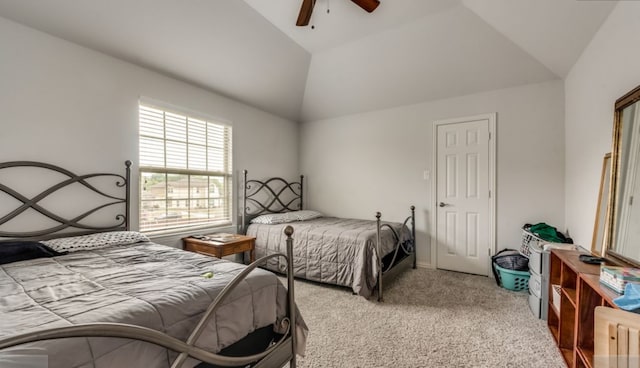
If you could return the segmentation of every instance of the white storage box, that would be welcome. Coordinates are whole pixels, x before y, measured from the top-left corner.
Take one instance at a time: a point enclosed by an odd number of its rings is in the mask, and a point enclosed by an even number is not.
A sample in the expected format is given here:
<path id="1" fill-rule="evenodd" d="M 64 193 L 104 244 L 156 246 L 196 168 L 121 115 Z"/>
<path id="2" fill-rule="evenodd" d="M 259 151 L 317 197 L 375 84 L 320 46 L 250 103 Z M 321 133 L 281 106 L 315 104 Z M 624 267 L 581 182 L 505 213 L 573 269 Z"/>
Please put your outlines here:
<path id="1" fill-rule="evenodd" d="M 539 275 L 543 274 L 543 256 L 544 250 L 541 243 L 536 242 L 535 244 L 531 244 L 528 248 L 529 252 L 529 267 L 532 273 L 536 272 L 535 273 Z"/>
<path id="2" fill-rule="evenodd" d="M 529 307 L 532 312 L 535 316 L 540 316 L 541 312 L 542 312 L 541 308 L 542 304 L 542 300 L 536 296 L 532 294 L 530 294 L 528 298 L 528 301 Z"/>
<path id="3" fill-rule="evenodd" d="M 572 244 L 552 243 L 544 240 L 523 229 L 522 242 L 519 252 L 529 258 L 529 269 L 531 275 L 529 281 L 529 304 L 532 311 L 538 318 L 546 320 L 548 313 L 549 301 L 551 297 L 549 294 L 549 275 L 550 261 L 549 256 L 551 248 L 570 249 L 576 249 L 576 246 Z M 557 294 L 558 300 L 557 306 L 559 304 L 559 294 Z"/>
<path id="4" fill-rule="evenodd" d="M 536 273 L 531 270 L 529 281 L 529 288 L 530 294 L 534 295 L 539 298 L 543 297 L 542 296 L 542 276 Z"/>

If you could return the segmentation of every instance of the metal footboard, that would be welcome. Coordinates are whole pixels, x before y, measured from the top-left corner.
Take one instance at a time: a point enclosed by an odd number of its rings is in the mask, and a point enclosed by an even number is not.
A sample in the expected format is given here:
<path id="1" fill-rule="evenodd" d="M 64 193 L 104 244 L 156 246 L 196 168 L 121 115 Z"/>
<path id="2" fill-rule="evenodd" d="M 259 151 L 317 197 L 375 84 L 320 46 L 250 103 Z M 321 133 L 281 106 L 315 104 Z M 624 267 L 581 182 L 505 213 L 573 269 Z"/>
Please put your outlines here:
<path id="1" fill-rule="evenodd" d="M 125 338 L 143 341 L 154 344 L 179 353 L 170 367 L 175 368 L 180 368 L 188 358 L 192 357 L 203 362 L 225 367 L 244 366 L 256 363 L 254 367 L 277 367 L 289 362 L 291 368 L 296 368 L 296 346 L 297 341 L 296 330 L 296 311 L 294 289 L 293 266 L 293 229 L 290 225 L 283 230 L 286 235 L 287 254 L 278 253 L 263 257 L 252 263 L 240 273 L 221 291 L 210 305 L 188 338 L 185 342 L 153 329 L 133 325 L 116 323 L 93 323 L 54 328 L 22 334 L 0 340 L 0 350 L 27 343 L 60 338 L 85 337 L 106 337 Z M 214 314 L 235 287 L 247 277 L 250 272 L 269 259 L 283 256 L 287 260 L 288 306 L 287 314 L 280 323 L 285 332 L 282 338 L 263 352 L 257 354 L 241 357 L 232 357 L 215 354 L 195 346 L 196 342 Z"/>
<path id="2" fill-rule="evenodd" d="M 406 226 L 409 221 L 411 222 L 411 228 L 410 247 L 407 247 L 406 244 L 393 227 L 388 224 L 382 224 L 381 219 L 381 212 L 376 212 L 377 226 L 376 246 L 378 265 L 378 301 L 383 303 L 383 276 L 389 274 L 392 269 L 401 266 L 400 263 L 396 263 L 399 252 L 401 249 L 412 261 L 412 268 L 416 269 L 416 258 L 415 213 L 415 206 L 410 206 L 411 215 L 406 218 L 402 224 L 401 230 Z M 381 241 L 381 232 L 384 227 L 389 228 L 396 240 L 396 244 L 393 251 L 393 256 L 386 269 L 383 268 Z"/>

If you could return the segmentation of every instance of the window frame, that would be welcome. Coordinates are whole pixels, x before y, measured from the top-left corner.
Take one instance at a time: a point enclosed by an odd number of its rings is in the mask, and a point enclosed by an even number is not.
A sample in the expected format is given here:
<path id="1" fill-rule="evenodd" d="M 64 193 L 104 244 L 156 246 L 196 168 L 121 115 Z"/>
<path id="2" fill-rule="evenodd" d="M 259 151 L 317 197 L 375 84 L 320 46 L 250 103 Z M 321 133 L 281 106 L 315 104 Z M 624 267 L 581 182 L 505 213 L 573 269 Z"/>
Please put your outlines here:
<path id="1" fill-rule="evenodd" d="M 139 170 L 138 226 L 140 231 L 150 235 L 168 235 L 192 232 L 196 230 L 223 228 L 233 227 L 234 222 L 235 205 L 234 198 L 235 191 L 234 187 L 235 181 L 233 167 L 234 162 L 233 125 L 230 121 L 187 109 L 178 107 L 172 105 L 141 98 L 138 102 L 138 114 L 137 118 L 138 130 L 138 150 L 140 163 Z M 143 193 L 145 178 L 145 174 L 165 174 L 165 179 L 164 197 L 155 201 L 165 202 L 165 216 L 169 216 L 169 202 L 185 201 L 190 220 L 193 200 L 205 200 L 208 213 L 213 209 L 210 205 L 213 200 L 221 200 L 226 203 L 224 207 L 224 218 L 215 220 L 208 217 L 205 223 L 200 222 L 180 224 L 165 223 L 161 228 L 143 228 L 143 203 L 153 201 L 153 199 L 144 199 Z M 224 163 L 222 171 L 194 169 L 189 169 L 189 120 L 196 120 L 206 122 L 207 130 L 205 130 L 205 159 L 208 167 L 208 154 L 210 146 L 206 140 L 208 133 L 208 124 L 213 124 L 223 128 L 228 138 L 223 138 L 224 145 L 221 157 Z M 161 139 L 142 134 L 141 129 L 141 112 L 144 107 L 163 111 L 163 134 L 162 138 L 164 167 L 142 165 L 141 142 L 143 138 Z M 186 168 L 175 168 L 167 167 L 167 142 L 179 142 L 172 139 L 167 139 L 167 122 L 166 113 L 180 115 L 186 117 L 185 136 L 184 143 L 186 147 Z M 169 189 L 169 175 L 184 175 L 188 181 L 186 198 L 180 197 L 171 197 Z M 192 198 L 192 190 L 191 181 L 194 176 L 207 177 L 207 197 Z M 219 177 L 223 179 L 224 192 L 215 198 L 211 197 L 211 177 Z"/>

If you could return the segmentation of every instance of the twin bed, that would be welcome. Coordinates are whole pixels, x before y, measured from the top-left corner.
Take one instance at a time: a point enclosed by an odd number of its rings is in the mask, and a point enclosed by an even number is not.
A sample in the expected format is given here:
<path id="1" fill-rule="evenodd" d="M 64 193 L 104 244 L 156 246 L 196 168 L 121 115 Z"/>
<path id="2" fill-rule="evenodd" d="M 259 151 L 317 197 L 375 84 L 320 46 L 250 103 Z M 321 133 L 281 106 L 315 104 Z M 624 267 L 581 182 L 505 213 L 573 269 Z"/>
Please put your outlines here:
<path id="1" fill-rule="evenodd" d="M 248 172 L 243 170 L 243 179 L 242 213 L 239 222 L 239 232 L 256 237 L 255 250 L 257 258 L 281 252 L 287 247 L 281 230 L 290 225 L 295 231 L 293 263 L 295 277 L 349 288 L 356 294 L 366 297 L 376 293 L 379 301 L 383 300 L 383 287 L 385 279 L 393 277 L 399 272 L 408 267 L 416 268 L 415 235 L 415 206 L 410 207 L 411 214 L 401 223 L 382 223 L 380 212 L 376 213 L 376 220 L 362 220 L 327 217 L 316 211 L 303 210 L 304 198 L 304 176 L 298 181 L 290 182 L 282 178 L 276 177 L 260 180 L 248 178 Z M 267 269 L 278 272 L 282 266 L 276 258 L 265 263 Z"/>
<path id="2" fill-rule="evenodd" d="M 15 202 L 15 206 L 0 218 L 0 367 L 10 367 L 25 363 L 34 367 L 96 368 L 109 367 L 281 367 L 287 363 L 294 368 L 297 354 L 303 354 L 308 330 L 294 303 L 293 276 L 348 287 L 365 298 L 377 292 L 378 300 L 383 300 L 383 279 L 415 264 L 415 225 L 414 208 L 402 224 L 383 223 L 379 212 L 373 222 L 319 216 L 311 211 L 303 211 L 303 182 L 288 182 L 284 179 L 248 180 L 244 170 L 241 219 L 238 223 L 239 231 L 256 237 L 256 262 L 246 266 L 153 243 L 141 234 L 129 231 L 130 162 L 126 163 L 126 175 L 98 173 L 80 176 L 56 166 L 34 162 L 0 162 L 0 204 Z M 63 216 L 40 203 L 68 188 L 92 192 L 103 200 L 79 214 Z M 29 196 L 8 185 L 16 176 L 37 177 L 24 168 L 52 172 L 63 178 L 52 186 Z M 29 213 L 48 218 L 46 226 L 26 231 L 17 219 Z M 116 183 L 116 190 L 125 194 L 114 194 L 91 181 L 105 178 Z M 92 218 L 105 211 L 115 222 L 97 226 Z M 276 275 L 257 266 L 287 275 L 287 287 L 283 286 Z M 60 202 L 63 207 L 71 207 L 72 198 Z M 19 231 L 2 229 L 19 223 Z M 2 254 L 9 249 L 18 250 L 17 254 Z"/>
<path id="3" fill-rule="evenodd" d="M 307 328 L 294 307 L 291 228 L 284 234 L 289 246 L 285 255 L 280 253 L 246 266 L 153 243 L 141 234 L 129 232 L 129 204 L 130 162 L 126 166 L 126 175 L 108 174 L 78 175 L 56 166 L 34 162 L 0 162 L 0 203 L 7 214 L 0 214 L 0 256 L 0 329 L 0 366 L 5 367 L 150 367 L 212 367 L 227 366 L 280 367 L 289 362 L 290 367 L 296 367 L 296 354 L 304 353 Z M 68 193 L 89 192 L 104 199 L 78 215 L 67 217 L 57 214 L 77 205 L 72 198 L 59 199 L 61 212 L 52 211 L 48 205 Z M 273 273 L 257 268 L 259 263 L 281 257 L 287 265 L 288 284 L 286 289 Z M 20 218 L 29 214 L 45 217 L 44 226 L 35 230 L 5 230 L 18 223 L 21 229 L 32 223 L 31 219 L 20 225 Z M 55 184 L 43 191 L 30 188 L 41 176 L 33 170 L 46 171 L 42 176 L 53 176 Z M 109 225 L 96 225 L 93 218 L 98 213 L 112 211 Z M 115 195 L 94 182 L 105 178 L 112 184 L 116 181 Z M 18 184 L 15 179 L 19 176 L 27 179 Z M 21 194 L 22 189 L 29 191 L 35 195 Z"/>

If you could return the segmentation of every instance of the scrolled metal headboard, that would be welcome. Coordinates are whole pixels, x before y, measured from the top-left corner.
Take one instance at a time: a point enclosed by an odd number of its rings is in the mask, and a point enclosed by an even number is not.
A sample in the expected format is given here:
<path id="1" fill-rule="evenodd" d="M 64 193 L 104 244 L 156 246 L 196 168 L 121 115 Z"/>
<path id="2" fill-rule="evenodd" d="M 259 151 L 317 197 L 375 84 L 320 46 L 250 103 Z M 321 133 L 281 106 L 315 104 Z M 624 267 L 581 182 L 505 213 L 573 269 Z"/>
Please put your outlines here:
<path id="1" fill-rule="evenodd" d="M 245 234 L 249 223 L 252 219 L 262 214 L 279 213 L 301 210 L 303 209 L 303 191 L 304 175 L 300 175 L 300 182 L 291 182 L 279 177 L 274 177 L 261 180 L 247 179 L 248 171 L 243 169 L 243 186 L 242 211 L 239 232 Z"/>
<path id="2" fill-rule="evenodd" d="M 13 161 L 0 163 L 0 170 L 22 167 L 41 169 L 63 174 L 67 178 L 42 191 L 30 199 L 16 188 L 12 188 L 0 181 L 0 193 L 5 193 L 23 204 L 0 218 L 0 238 L 42 240 L 65 236 L 81 235 L 107 231 L 130 230 L 130 171 L 131 161 L 125 161 L 126 171 L 125 175 L 109 173 L 97 173 L 81 175 L 77 175 L 70 171 L 51 164 L 31 161 Z M 104 198 L 104 202 L 72 218 L 66 218 L 38 204 L 42 200 L 54 193 L 73 184 L 79 184 Z M 2 230 L 3 225 L 25 213 L 30 208 L 58 224 L 43 229 L 32 231 L 6 231 Z M 115 216 L 115 220 L 103 226 L 97 226 L 80 223 L 82 220 L 98 211 L 113 206 L 124 206 L 124 213 L 119 213 Z M 104 178 L 111 177 L 116 178 L 115 186 L 124 190 L 124 196 L 118 196 L 109 194 L 97 188 L 86 180 L 100 177 Z"/>

